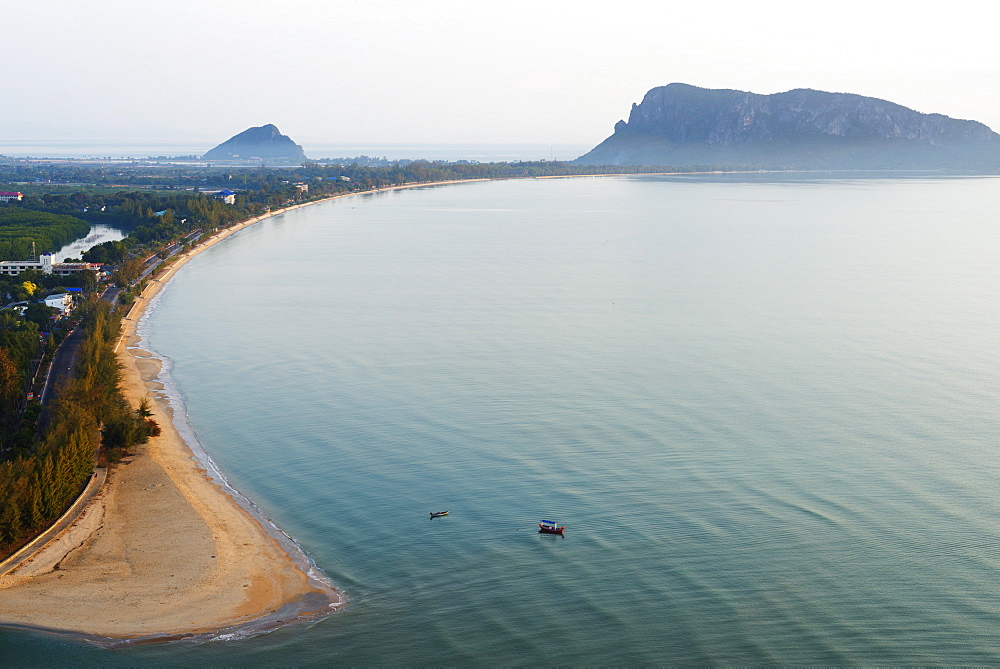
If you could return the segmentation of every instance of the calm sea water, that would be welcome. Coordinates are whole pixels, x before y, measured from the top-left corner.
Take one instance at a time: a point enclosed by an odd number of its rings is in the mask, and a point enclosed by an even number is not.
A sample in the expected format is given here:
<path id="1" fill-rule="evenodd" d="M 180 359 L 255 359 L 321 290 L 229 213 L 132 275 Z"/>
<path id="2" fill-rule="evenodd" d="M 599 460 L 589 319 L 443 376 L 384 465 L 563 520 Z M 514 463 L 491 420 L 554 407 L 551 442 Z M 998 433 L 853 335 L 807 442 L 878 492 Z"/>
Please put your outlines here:
<path id="1" fill-rule="evenodd" d="M 40 635 L 0 630 L 0 664 L 316 665 L 993 664 L 1000 662 L 1000 458 L 999 181 L 991 178 L 774 179 L 617 177 L 475 183 L 358 196 L 298 210 L 254 226 L 197 257 L 173 281 L 146 322 L 150 346 L 170 360 L 173 381 L 201 442 L 234 484 L 291 534 L 352 600 L 339 615 L 246 640 L 103 650 Z M 565 538 L 535 532 L 541 517 L 567 524 Z M 452 515 L 429 521 L 427 512 L 441 509 Z"/>

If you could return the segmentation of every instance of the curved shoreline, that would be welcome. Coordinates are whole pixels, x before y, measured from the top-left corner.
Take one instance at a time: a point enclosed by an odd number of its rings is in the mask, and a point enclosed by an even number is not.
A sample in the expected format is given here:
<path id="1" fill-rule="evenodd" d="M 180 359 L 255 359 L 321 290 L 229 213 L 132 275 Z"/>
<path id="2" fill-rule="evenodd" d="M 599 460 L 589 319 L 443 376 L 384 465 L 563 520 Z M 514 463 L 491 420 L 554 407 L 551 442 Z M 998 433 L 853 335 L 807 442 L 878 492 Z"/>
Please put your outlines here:
<path id="1" fill-rule="evenodd" d="M 347 601 L 309 559 L 308 555 L 255 505 L 231 487 L 202 448 L 167 391 L 161 372 L 164 361 L 144 349 L 140 326 L 163 287 L 194 256 L 247 227 L 295 209 L 345 197 L 403 189 L 494 180 L 472 179 L 407 184 L 340 194 L 286 207 L 250 218 L 219 231 L 195 247 L 175 257 L 162 273 L 151 278 L 126 315 L 116 348 L 123 370 L 123 390 L 133 403 L 150 396 L 155 418 L 164 432 L 115 469 L 97 495 L 74 522 L 0 580 L 0 626 L 48 632 L 109 647 L 180 640 L 198 640 L 252 636 L 292 622 L 323 617 L 339 609 Z M 593 174 L 527 178 L 625 176 Z"/>
<path id="2" fill-rule="evenodd" d="M 139 325 L 163 287 L 189 259 L 244 228 L 290 210 L 332 199 L 325 198 L 256 216 L 224 229 L 180 256 L 165 271 L 151 279 L 128 311 L 115 349 L 122 367 L 122 389 L 133 404 L 146 397 L 163 432 L 114 469 L 103 487 L 73 522 L 0 578 L 0 626 L 45 632 L 109 647 L 180 640 L 200 640 L 254 636 L 293 622 L 329 616 L 347 602 L 296 542 L 273 523 L 255 504 L 231 487 L 189 430 L 190 442 L 177 429 L 183 420 L 163 388 L 162 362 L 143 349 Z"/>

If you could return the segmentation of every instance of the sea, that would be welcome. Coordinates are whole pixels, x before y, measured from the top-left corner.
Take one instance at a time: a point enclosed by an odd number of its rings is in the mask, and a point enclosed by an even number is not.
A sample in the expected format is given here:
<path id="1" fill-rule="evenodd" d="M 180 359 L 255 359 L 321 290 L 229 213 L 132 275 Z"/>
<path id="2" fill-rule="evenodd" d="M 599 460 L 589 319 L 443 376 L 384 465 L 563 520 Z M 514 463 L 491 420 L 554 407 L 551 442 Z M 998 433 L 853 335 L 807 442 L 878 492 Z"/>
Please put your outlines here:
<path id="1" fill-rule="evenodd" d="M 293 538 L 351 601 L 332 616 L 259 635 L 112 649 L 40 633 L 0 629 L 0 665 L 149 666 L 470 666 L 995 665 L 1000 663 L 1000 281 L 1000 182 L 996 177 L 841 173 L 598 177 L 480 182 L 361 194 L 287 212 L 246 229 L 197 256 L 176 275 L 141 322 L 144 344 L 164 359 L 167 387 L 187 420 L 184 429 L 210 455 L 229 482 Z M 538 534 L 542 518 L 566 525 L 564 536 Z"/>

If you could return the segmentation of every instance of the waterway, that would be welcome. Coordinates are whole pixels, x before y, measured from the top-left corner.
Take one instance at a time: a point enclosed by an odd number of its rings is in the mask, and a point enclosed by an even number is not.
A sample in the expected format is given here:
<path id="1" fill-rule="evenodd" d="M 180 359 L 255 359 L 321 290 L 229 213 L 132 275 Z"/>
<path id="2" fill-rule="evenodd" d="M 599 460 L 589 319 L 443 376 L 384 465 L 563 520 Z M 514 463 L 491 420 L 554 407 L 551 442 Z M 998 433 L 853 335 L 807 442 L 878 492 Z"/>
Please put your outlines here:
<path id="1" fill-rule="evenodd" d="M 86 237 L 74 241 L 66 245 L 54 253 L 57 262 L 63 262 L 68 259 L 80 260 L 81 254 L 97 245 L 110 241 L 115 241 L 123 239 L 125 235 L 121 230 L 102 224 L 92 226 Z"/>

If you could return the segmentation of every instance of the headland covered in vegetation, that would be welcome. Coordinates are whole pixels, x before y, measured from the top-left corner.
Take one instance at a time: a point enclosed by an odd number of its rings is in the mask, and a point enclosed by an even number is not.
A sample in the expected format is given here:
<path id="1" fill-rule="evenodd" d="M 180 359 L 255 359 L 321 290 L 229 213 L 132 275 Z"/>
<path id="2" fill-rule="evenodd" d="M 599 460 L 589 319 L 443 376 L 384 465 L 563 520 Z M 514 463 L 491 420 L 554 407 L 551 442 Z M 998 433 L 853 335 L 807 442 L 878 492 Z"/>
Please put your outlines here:
<path id="1" fill-rule="evenodd" d="M 48 252 L 66 240 L 55 232 L 71 225 L 74 235 L 94 224 L 110 224 L 128 232 L 123 240 L 101 244 L 83 253 L 81 260 L 101 265 L 101 271 L 56 278 L 33 270 L 0 280 L 10 299 L 76 286 L 79 304 L 71 314 L 43 314 L 35 323 L 11 308 L 0 313 L 0 363 L 5 401 L 0 408 L 0 558 L 14 552 L 53 523 L 81 493 L 97 467 L 108 468 L 107 483 L 71 527 L 12 567 L 0 567 L 0 623 L 80 634 L 106 642 L 163 639 L 241 629 L 260 629 L 333 611 L 345 601 L 293 543 L 211 472 L 211 463 L 196 459 L 173 425 L 171 407 L 158 380 L 159 363 L 142 349 L 134 328 L 146 304 L 187 259 L 232 233 L 284 210 L 358 192 L 478 179 L 571 176 L 594 172 L 563 164 L 437 164 L 415 162 L 381 167 L 347 166 L 268 169 L 215 173 L 198 170 L 167 174 L 142 167 L 113 176 L 133 184 L 109 183 L 105 169 L 62 163 L 0 166 L 1 186 L 22 195 L 0 206 L 0 219 L 40 221 L 31 237 L 17 238 L 36 252 Z M 51 361 L 69 346 L 77 346 L 73 373 L 43 406 L 41 388 L 51 377 Z M 637 173 L 635 168 L 618 168 L 615 173 Z"/>

